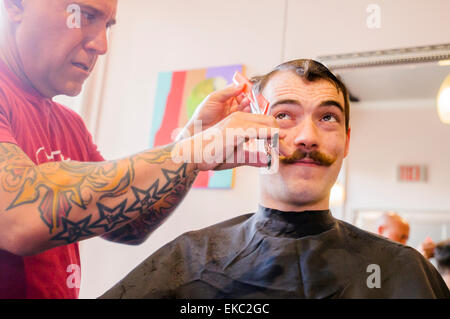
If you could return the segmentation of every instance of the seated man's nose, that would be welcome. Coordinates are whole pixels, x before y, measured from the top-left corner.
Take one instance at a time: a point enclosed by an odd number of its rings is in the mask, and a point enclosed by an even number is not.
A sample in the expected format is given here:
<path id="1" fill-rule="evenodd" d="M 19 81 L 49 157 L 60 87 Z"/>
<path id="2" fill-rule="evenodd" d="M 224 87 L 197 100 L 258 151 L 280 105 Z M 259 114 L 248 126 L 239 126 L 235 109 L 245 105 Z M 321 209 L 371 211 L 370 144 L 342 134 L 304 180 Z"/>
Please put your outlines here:
<path id="1" fill-rule="evenodd" d="M 309 149 L 313 149 L 318 147 L 318 137 L 317 133 L 314 128 L 310 127 L 307 128 L 305 127 L 300 130 L 299 131 L 294 141 L 295 144 L 299 147 L 303 147 Z"/>

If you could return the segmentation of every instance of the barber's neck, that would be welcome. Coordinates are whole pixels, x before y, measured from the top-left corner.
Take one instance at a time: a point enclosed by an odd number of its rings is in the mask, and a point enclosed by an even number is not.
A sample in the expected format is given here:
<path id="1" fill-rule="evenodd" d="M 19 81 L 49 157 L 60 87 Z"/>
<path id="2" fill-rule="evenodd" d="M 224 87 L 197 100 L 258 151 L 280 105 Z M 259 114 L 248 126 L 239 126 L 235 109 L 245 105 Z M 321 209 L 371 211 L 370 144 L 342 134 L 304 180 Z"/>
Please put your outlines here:
<path id="1" fill-rule="evenodd" d="M 32 83 L 27 76 L 25 72 L 16 42 L 13 34 L 11 34 L 10 30 L 2 30 L 0 37 L 0 60 L 8 67 L 11 72 L 15 74 L 20 81 L 25 85 L 34 88 Z"/>
<path id="2" fill-rule="evenodd" d="M 261 191 L 260 198 L 260 205 L 267 208 L 275 209 L 280 211 L 293 212 L 313 211 L 324 210 L 329 210 L 329 195 L 322 199 L 315 201 L 307 201 L 303 202 L 296 200 L 292 200 L 276 198 L 271 195 Z"/>

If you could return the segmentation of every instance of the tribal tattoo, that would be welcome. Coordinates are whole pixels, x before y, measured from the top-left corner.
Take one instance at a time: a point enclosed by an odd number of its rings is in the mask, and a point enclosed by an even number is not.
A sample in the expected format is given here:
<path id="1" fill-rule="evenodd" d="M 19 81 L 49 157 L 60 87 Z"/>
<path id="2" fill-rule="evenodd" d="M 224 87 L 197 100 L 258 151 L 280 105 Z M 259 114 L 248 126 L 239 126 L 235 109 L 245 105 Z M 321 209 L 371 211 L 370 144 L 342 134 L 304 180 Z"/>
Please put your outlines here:
<path id="1" fill-rule="evenodd" d="M 132 190 L 136 199 L 127 210 L 127 212 L 132 212 L 136 211 L 140 213 L 140 217 L 118 229 L 102 236 L 104 238 L 111 241 L 129 244 L 140 244 L 159 226 L 167 219 L 178 205 L 183 199 L 195 180 L 198 173 L 186 174 L 186 170 L 187 164 L 183 164 L 178 170 L 174 171 L 162 169 L 163 174 L 165 179 L 165 183 L 161 185 L 160 180 L 156 180 L 148 189 L 140 189 L 132 186 Z"/>
<path id="2" fill-rule="evenodd" d="M 48 228 L 53 240 L 59 240 L 70 243 L 93 236 L 98 232 L 105 233 L 122 226 L 128 226 L 117 235 L 113 230 L 108 239 L 113 240 L 115 235 L 122 243 L 127 236 L 131 238 L 144 237 L 143 231 L 151 231 L 163 222 L 188 191 L 197 174 L 194 170 L 187 174 L 187 164 L 181 164 L 174 170 L 159 168 L 165 180 L 156 177 L 148 189 L 139 189 L 134 185 L 137 163 L 142 162 L 152 165 L 162 164 L 170 159 L 173 145 L 144 153 L 123 160 L 99 163 L 65 162 L 53 162 L 35 166 L 17 146 L 10 144 L 0 144 L 0 162 L 1 184 L 5 192 L 16 194 L 6 211 L 29 204 L 37 203 L 41 219 Z M 96 212 L 76 221 L 69 218 L 74 205 L 86 211 L 96 205 Z M 130 203 L 126 197 L 131 194 L 135 197 Z M 92 203 L 94 195 L 96 195 L 96 204 Z M 138 212 L 140 216 L 132 222 Z"/>
<path id="3" fill-rule="evenodd" d="M 17 166 L 14 162 L 7 164 L 2 175 L 2 185 L 5 191 L 19 193 L 7 209 L 8 210 L 27 204 L 33 203 L 41 199 L 39 207 L 41 218 L 49 228 L 51 234 L 61 226 L 62 217 L 68 217 L 73 204 L 86 209 L 92 198 L 83 198 L 82 193 L 86 189 L 109 196 L 119 196 L 125 192 L 134 179 L 134 172 L 131 161 L 123 160 L 102 165 L 74 162 L 58 162 L 50 163 L 39 166 L 33 166 L 17 170 Z"/>

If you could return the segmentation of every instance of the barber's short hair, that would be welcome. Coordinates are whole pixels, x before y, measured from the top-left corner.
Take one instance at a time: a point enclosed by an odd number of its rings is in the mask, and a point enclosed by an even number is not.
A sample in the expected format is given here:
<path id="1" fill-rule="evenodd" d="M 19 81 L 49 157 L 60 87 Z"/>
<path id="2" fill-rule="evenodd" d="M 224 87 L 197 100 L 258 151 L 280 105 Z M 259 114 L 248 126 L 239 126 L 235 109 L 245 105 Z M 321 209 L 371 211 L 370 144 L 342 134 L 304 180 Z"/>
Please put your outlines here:
<path id="1" fill-rule="evenodd" d="M 348 90 L 341 80 L 338 79 L 329 69 L 319 62 L 309 59 L 297 59 L 279 65 L 270 72 L 265 75 L 253 77 L 251 80 L 257 93 L 261 93 L 272 76 L 279 71 L 288 70 L 294 71 L 298 76 L 311 82 L 321 79 L 327 80 L 335 86 L 337 90 L 343 94 L 345 102 L 344 110 L 345 114 L 345 124 L 347 131 L 349 127 L 349 117 L 350 107 Z"/>
<path id="2" fill-rule="evenodd" d="M 434 256 L 437 263 L 438 268 L 439 272 L 443 275 L 450 271 L 450 239 L 447 239 L 447 240 L 437 243 L 434 252 Z"/>

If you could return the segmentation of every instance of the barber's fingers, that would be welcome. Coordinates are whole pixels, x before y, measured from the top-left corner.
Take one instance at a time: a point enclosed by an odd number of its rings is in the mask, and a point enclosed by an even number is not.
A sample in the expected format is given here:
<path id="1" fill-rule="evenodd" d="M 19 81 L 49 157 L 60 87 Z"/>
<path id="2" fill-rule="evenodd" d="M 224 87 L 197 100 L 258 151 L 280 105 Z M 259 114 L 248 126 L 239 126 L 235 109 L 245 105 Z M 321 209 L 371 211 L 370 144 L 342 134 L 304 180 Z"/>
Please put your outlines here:
<path id="1" fill-rule="evenodd" d="M 251 113 L 251 107 L 249 106 L 244 107 L 241 111 L 243 112 L 250 113 Z"/>
<path id="2" fill-rule="evenodd" d="M 273 129 L 279 129 L 279 125 L 274 117 L 260 114 L 255 114 L 243 112 L 235 112 L 223 120 L 220 125 L 223 129 L 227 128 L 231 128 L 235 129 L 234 133 L 239 133 L 243 131 L 248 134 L 247 138 L 270 138 L 279 130 L 270 130 Z M 260 130 L 265 129 L 267 130 Z"/>
<path id="3" fill-rule="evenodd" d="M 227 158 L 225 162 L 217 166 L 214 170 L 218 171 L 223 170 L 230 169 L 242 166 L 263 167 L 267 167 L 269 159 L 265 152 L 257 151 L 250 151 L 243 148 L 243 143 L 235 148 L 233 153 Z"/>
<path id="4" fill-rule="evenodd" d="M 264 124 L 268 126 L 275 127 L 279 127 L 279 126 L 275 118 L 272 116 L 260 114 L 253 114 L 245 113 L 241 112 L 243 113 L 239 113 L 239 116 L 242 116 L 243 120 L 248 121 L 246 122 L 252 123 L 252 122 Z"/>
<path id="5" fill-rule="evenodd" d="M 244 111 L 245 108 L 246 110 L 246 108 L 250 110 L 250 101 L 248 97 L 244 97 L 244 98 L 238 105 L 237 110 L 240 111 Z"/>
<path id="6" fill-rule="evenodd" d="M 206 151 L 207 158 L 203 159 L 199 166 L 199 170 L 220 169 L 226 169 L 245 165 L 262 167 L 267 165 L 267 157 L 265 153 L 258 153 L 254 161 L 255 154 L 249 151 L 244 150 L 243 146 L 246 141 L 253 139 L 271 140 L 279 136 L 279 129 L 278 124 L 274 117 L 258 114 L 253 114 L 242 112 L 235 112 L 230 115 L 214 126 L 193 137 L 201 141 L 198 143 L 194 143 L 194 148 L 197 144 L 202 155 Z"/>
<path id="7" fill-rule="evenodd" d="M 210 98 L 217 102 L 223 103 L 227 102 L 231 98 L 239 96 L 243 91 L 244 89 L 244 84 L 237 85 L 233 84 L 230 84 L 223 89 L 215 91 L 216 92 L 211 93 Z"/>
<path id="8" fill-rule="evenodd" d="M 250 100 L 244 95 L 242 94 L 237 97 L 236 96 L 235 102 L 233 102 L 229 110 L 229 112 L 230 114 L 236 112 L 250 112 L 251 108 L 250 107 Z"/>
<path id="9" fill-rule="evenodd" d="M 242 93 L 237 96 L 235 98 L 238 104 L 241 104 L 242 102 L 246 97 L 246 95 Z"/>
<path id="10" fill-rule="evenodd" d="M 249 166 L 258 167 L 267 167 L 269 160 L 269 158 L 266 152 L 244 150 L 245 158 L 245 165 Z"/>

